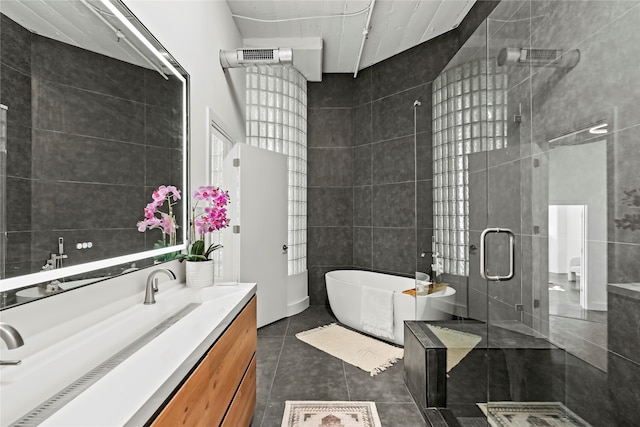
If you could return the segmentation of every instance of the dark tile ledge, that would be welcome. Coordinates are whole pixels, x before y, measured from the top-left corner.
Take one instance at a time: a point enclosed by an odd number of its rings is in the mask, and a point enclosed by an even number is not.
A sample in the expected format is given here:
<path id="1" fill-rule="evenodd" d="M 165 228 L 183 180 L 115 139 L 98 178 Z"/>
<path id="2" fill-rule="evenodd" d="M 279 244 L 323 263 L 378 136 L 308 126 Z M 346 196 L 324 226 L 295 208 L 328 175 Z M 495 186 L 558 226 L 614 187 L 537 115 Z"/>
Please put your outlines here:
<path id="1" fill-rule="evenodd" d="M 624 283 L 622 284 L 610 284 L 606 287 L 608 292 L 617 294 L 623 296 L 638 300 L 640 300 L 640 283 Z"/>

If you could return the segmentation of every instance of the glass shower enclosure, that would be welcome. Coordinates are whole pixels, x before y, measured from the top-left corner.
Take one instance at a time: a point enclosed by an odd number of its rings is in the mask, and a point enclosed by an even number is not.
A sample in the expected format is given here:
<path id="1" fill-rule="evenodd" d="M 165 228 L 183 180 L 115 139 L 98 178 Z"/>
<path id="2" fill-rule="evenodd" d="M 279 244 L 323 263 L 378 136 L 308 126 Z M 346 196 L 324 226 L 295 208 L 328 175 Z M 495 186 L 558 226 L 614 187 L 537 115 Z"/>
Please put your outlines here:
<path id="1" fill-rule="evenodd" d="M 594 1 L 501 1 L 432 84 L 433 192 L 433 225 L 432 243 L 418 240 L 419 247 L 432 246 L 432 277 L 457 289 L 452 321 L 432 323 L 457 335 L 468 344 L 447 346 L 446 405 L 463 424 L 475 418 L 486 419 L 489 425 L 637 425 L 640 413 L 640 258 L 640 119 L 636 107 L 640 101 L 639 85 L 640 34 L 634 29 L 640 21 L 640 2 Z M 449 359 L 453 352 L 463 353 L 455 362 Z"/>

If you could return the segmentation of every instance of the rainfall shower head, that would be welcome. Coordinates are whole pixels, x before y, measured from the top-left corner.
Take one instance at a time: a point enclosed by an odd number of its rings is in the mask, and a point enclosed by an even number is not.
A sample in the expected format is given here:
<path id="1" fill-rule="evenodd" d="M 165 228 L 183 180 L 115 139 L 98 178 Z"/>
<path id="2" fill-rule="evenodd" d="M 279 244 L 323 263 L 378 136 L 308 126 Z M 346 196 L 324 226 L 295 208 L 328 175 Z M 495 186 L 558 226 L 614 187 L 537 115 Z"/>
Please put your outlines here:
<path id="1" fill-rule="evenodd" d="M 518 65 L 547 66 L 558 68 L 572 68 L 576 66 L 580 59 L 580 51 L 576 49 L 568 51 L 549 49 L 535 49 L 513 48 L 502 48 L 498 54 L 497 63 L 499 66 L 508 65 Z"/>

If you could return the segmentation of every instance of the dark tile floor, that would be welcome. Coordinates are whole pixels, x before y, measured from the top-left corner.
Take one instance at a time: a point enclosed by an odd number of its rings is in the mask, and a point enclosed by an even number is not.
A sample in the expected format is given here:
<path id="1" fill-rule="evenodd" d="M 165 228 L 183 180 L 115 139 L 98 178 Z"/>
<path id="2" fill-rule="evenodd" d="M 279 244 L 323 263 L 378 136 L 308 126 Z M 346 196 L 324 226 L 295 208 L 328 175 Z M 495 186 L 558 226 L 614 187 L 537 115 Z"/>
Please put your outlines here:
<path id="1" fill-rule="evenodd" d="M 286 400 L 312 400 L 375 401 L 383 427 L 422 427 L 426 426 L 404 383 L 404 369 L 402 359 L 390 368 L 373 377 L 368 373 L 323 352 L 295 338 L 296 333 L 337 321 L 327 307 L 323 306 L 311 306 L 302 313 L 258 329 L 257 367 L 257 402 L 251 427 L 280 427 Z"/>

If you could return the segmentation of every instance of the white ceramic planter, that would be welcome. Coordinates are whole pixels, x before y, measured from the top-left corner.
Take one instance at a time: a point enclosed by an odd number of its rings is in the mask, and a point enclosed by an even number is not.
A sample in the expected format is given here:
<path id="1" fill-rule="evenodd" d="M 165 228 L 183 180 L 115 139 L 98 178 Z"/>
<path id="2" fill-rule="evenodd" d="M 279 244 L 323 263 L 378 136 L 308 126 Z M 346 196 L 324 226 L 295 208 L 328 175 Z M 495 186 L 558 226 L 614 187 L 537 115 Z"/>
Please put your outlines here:
<path id="1" fill-rule="evenodd" d="M 185 261 L 186 267 L 186 287 L 201 288 L 214 285 L 214 261 L 212 260 L 198 262 L 192 261 Z"/>

